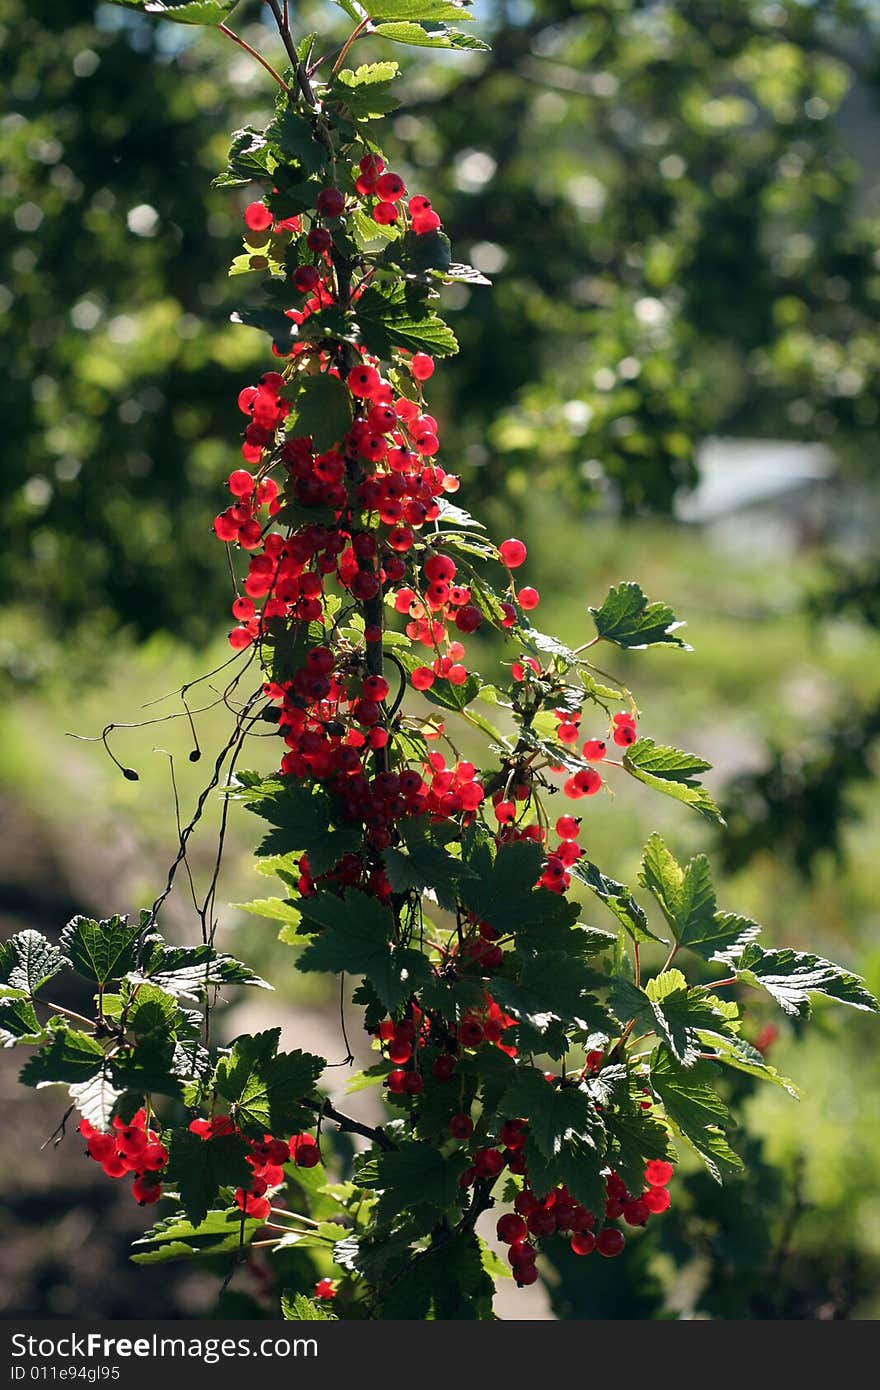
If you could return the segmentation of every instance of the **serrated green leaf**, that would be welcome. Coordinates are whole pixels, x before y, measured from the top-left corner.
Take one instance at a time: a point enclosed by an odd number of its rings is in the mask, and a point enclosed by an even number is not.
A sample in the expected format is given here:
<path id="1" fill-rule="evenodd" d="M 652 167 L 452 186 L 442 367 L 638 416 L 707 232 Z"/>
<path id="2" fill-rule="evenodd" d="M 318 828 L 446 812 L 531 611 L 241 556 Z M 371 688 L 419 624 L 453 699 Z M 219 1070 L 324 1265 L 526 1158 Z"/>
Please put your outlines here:
<path id="1" fill-rule="evenodd" d="M 340 444 L 352 424 L 352 398 L 345 384 L 337 377 L 324 373 L 304 378 L 296 394 L 291 400 L 291 410 L 285 425 L 288 437 L 311 437 L 316 451 L 322 453 Z"/>
<path id="2" fill-rule="evenodd" d="M 358 302 L 357 313 L 367 344 L 376 355 L 386 359 L 390 358 L 395 347 L 401 347 L 413 352 L 423 351 L 435 356 L 446 356 L 458 352 L 458 343 L 452 331 L 426 303 L 417 303 L 407 298 L 405 286 L 396 285 L 387 291 L 372 284 Z"/>
<path id="3" fill-rule="evenodd" d="M 297 926 L 301 919 L 301 911 L 292 901 L 274 897 L 269 898 L 257 899 L 247 903 L 234 903 L 230 905 L 240 910 L 293 927 Z"/>
<path id="4" fill-rule="evenodd" d="M 23 991 L 26 996 L 33 996 L 42 985 L 59 973 L 68 964 L 62 952 L 37 931 L 27 930 L 15 934 L 0 946 L 0 978 L 12 988 Z"/>
<path id="5" fill-rule="evenodd" d="M 456 685 L 440 677 L 429 689 L 420 692 L 423 697 L 431 703 L 458 713 L 464 709 L 477 697 L 480 687 L 480 677 L 475 673 L 470 673 L 465 681 Z"/>
<path id="6" fill-rule="evenodd" d="M 796 1017 L 808 1017 L 811 1009 L 810 995 L 818 994 L 861 1010 L 876 1012 L 880 1011 L 877 999 L 868 991 L 862 978 L 834 963 L 812 954 L 786 949 L 767 951 L 751 942 L 738 958 L 730 961 L 739 979 L 769 993 L 786 1013 Z"/>
<path id="7" fill-rule="evenodd" d="M 474 19 L 465 7 L 450 0 L 370 0 L 369 13 L 374 20 L 448 21 L 463 22 Z"/>
<path id="8" fill-rule="evenodd" d="M 5 1048 L 15 1046 L 21 1043 L 36 1044 L 45 1040 L 45 1030 L 41 1028 L 33 1005 L 24 995 L 24 991 L 17 991 L 0 998 L 0 1046 Z"/>
<path id="9" fill-rule="evenodd" d="M 718 912 L 709 863 L 705 855 L 697 855 L 683 868 L 675 859 L 659 835 L 654 833 L 645 847 L 638 880 L 652 893 L 660 906 L 678 944 L 692 950 L 705 960 L 711 960 L 720 952 L 741 948 L 761 931 L 757 924 L 739 915 Z"/>
<path id="10" fill-rule="evenodd" d="M 155 17 L 192 25 L 215 26 L 225 19 L 238 4 L 240 0 L 108 0 L 111 3 Z"/>
<path id="11" fill-rule="evenodd" d="M 697 1036 L 704 1052 L 708 1050 L 715 1054 L 713 1060 L 759 1079 L 769 1081 L 781 1087 L 796 1100 L 801 1096 L 795 1084 L 766 1062 L 762 1053 L 743 1039 L 724 1035 L 708 1029 L 699 1029 Z"/>
<path id="12" fill-rule="evenodd" d="M 318 174 L 329 161 L 328 149 L 315 137 L 311 118 L 286 105 L 266 129 L 265 136 L 272 146 L 277 146 L 286 157 L 297 164 L 308 174 Z"/>
<path id="13" fill-rule="evenodd" d="M 394 42 L 398 42 L 413 46 L 455 49 L 472 49 L 488 51 L 489 45 L 472 35 L 440 25 L 418 24 L 410 20 L 377 24 L 370 30 L 373 35 Z"/>
<path id="14" fill-rule="evenodd" d="M 127 1031 L 137 1037 L 146 1037 L 153 1034 L 165 1040 L 174 1040 L 179 1032 L 190 1033 L 193 1025 L 180 1008 L 174 996 L 155 984 L 144 984 L 137 988 L 127 1014 Z"/>
<path id="15" fill-rule="evenodd" d="M 383 61 L 361 65 L 355 70 L 343 68 L 336 75 L 337 80 L 344 85 L 354 88 L 366 85 L 384 84 L 394 80 L 400 75 L 399 63 L 392 61 Z"/>
<path id="16" fill-rule="evenodd" d="M 387 1011 L 395 1009 L 430 978 L 430 966 L 420 952 L 396 944 L 392 941 L 394 925 L 390 912 L 375 899 L 355 890 L 348 890 L 343 899 L 327 892 L 308 899 L 308 919 L 322 925 L 323 931 L 311 941 L 297 961 L 297 968 L 304 971 L 346 972 L 366 976 Z"/>
<path id="17" fill-rule="evenodd" d="M 109 1131 L 116 1105 L 123 1093 L 113 1085 L 107 1067 L 102 1067 L 94 1076 L 83 1082 L 73 1084 L 69 1088 L 70 1098 L 82 1117 L 98 1129 L 105 1131 Z"/>
<path id="18" fill-rule="evenodd" d="M 420 892 L 430 888 L 435 893 L 439 906 L 451 911 L 455 909 L 460 882 L 465 878 L 474 877 L 473 872 L 459 859 L 454 858 L 441 846 L 428 841 L 409 843 L 407 852 L 396 848 L 390 848 L 384 852 L 385 870 L 394 893 L 404 893 L 414 890 Z"/>
<path id="19" fill-rule="evenodd" d="M 640 586 L 633 582 L 624 582 L 610 589 L 600 608 L 590 608 L 600 637 L 621 647 L 639 649 L 658 644 L 673 645 L 688 650 L 692 650 L 680 637 L 673 635 L 676 629 L 685 625 L 676 619 L 671 609 L 662 602 L 649 603 Z"/>
<path id="20" fill-rule="evenodd" d="M 236 1210 L 211 1210 L 197 1227 L 179 1215 L 169 1217 L 158 1223 L 133 1243 L 136 1251 L 130 1258 L 137 1264 L 154 1264 L 182 1258 L 205 1257 L 231 1252 L 248 1243 L 256 1230 L 260 1229 L 261 1223 L 246 1217 Z M 138 1248 L 143 1246 L 153 1247 L 142 1252 Z"/>
<path id="21" fill-rule="evenodd" d="M 263 132 L 251 127 L 246 127 L 233 132 L 228 158 L 228 171 L 212 180 L 212 186 L 235 186 L 257 179 L 270 177 L 277 164 L 276 157 Z"/>
<path id="22" fill-rule="evenodd" d="M 626 1184 L 630 1191 L 639 1192 L 644 1184 L 644 1170 L 646 1162 L 651 1159 L 672 1160 L 675 1156 L 666 1128 L 652 1115 L 640 1108 L 641 1093 L 634 1097 L 628 1090 L 617 1096 L 613 1103 L 604 1103 L 603 1116 L 607 1138 L 607 1157 L 610 1165 Z"/>
<path id="23" fill-rule="evenodd" d="M 219 1135 L 206 1140 L 187 1129 L 174 1129 L 170 1136 L 167 1180 L 177 1189 L 183 1210 L 189 1222 L 196 1228 L 204 1221 L 222 1187 L 249 1187 L 254 1172 L 247 1163 L 248 1145 L 239 1134 Z"/>
<path id="24" fill-rule="evenodd" d="M 742 1170 L 742 1160 L 730 1147 L 723 1132 L 730 1123 L 729 1113 L 723 1101 L 710 1083 L 715 1077 L 710 1063 L 700 1062 L 689 1068 L 682 1067 L 662 1043 L 651 1057 L 650 1072 L 651 1085 L 674 1129 L 701 1158 L 711 1175 L 720 1183 L 725 1173 L 735 1173 Z"/>
<path id="25" fill-rule="evenodd" d="M 332 803 L 326 793 L 316 788 L 310 789 L 292 784 L 276 788 L 271 783 L 268 793 L 259 789 L 245 790 L 242 795 L 250 811 L 267 820 L 276 828 L 265 837 L 257 849 L 257 855 L 287 854 L 294 850 L 307 854 L 312 874 L 321 874 L 333 867 L 344 854 L 355 851 L 361 846 L 361 835 L 355 826 L 334 827 Z"/>
<path id="26" fill-rule="evenodd" d="M 248 1136 L 261 1139 L 265 1133 L 279 1135 L 313 1122 L 313 1114 L 302 1107 L 300 1100 L 311 1095 L 326 1064 L 324 1059 L 298 1050 L 288 1053 L 277 1053 L 280 1027 L 251 1036 L 246 1034 L 234 1041 L 230 1055 L 217 1063 L 214 1079 L 215 1089 L 229 1102 L 237 1125 Z"/>
<path id="27" fill-rule="evenodd" d="M 525 953 L 517 981 L 495 976 L 492 992 L 498 1003 L 521 1024 L 519 1041 L 526 1050 L 538 1049 L 555 1024 L 589 1030 L 613 1027 L 610 1015 L 592 992 L 606 983 L 606 979 L 580 959 L 562 951 L 544 949 Z"/>
<path id="28" fill-rule="evenodd" d="M 281 1308 L 283 1320 L 306 1321 L 314 1321 L 323 1320 L 334 1321 L 338 1320 L 337 1315 L 324 1306 L 300 1293 L 289 1290 L 284 1290 L 281 1296 Z"/>
<path id="29" fill-rule="evenodd" d="M 281 309 L 269 308 L 257 306 L 244 306 L 230 313 L 230 322 L 255 328 L 270 335 L 279 352 L 286 354 L 290 352 L 292 339 L 296 333 L 296 327 Z"/>
<path id="30" fill-rule="evenodd" d="M 528 1120 L 530 1137 L 545 1158 L 555 1158 L 566 1140 L 573 1135 L 585 1140 L 594 1148 L 602 1131 L 602 1123 L 586 1090 L 574 1085 L 558 1087 L 547 1081 L 543 1072 L 525 1064 L 519 1064 L 502 1098 L 501 1113 Z"/>
<path id="31" fill-rule="evenodd" d="M 570 869 L 571 875 L 578 882 L 589 888 L 610 910 L 635 942 L 664 941 L 649 929 L 646 915 L 629 888 L 606 875 L 594 864 L 587 860 L 581 860 Z"/>
<path id="32" fill-rule="evenodd" d="M 152 938 L 145 945 L 141 969 L 129 973 L 128 979 L 135 984 L 147 981 L 180 998 L 197 999 L 211 987 L 225 984 L 257 987 L 272 990 L 272 986 L 258 976 L 247 966 L 232 956 L 217 952 L 208 943 L 192 947 L 169 947 L 158 938 Z"/>
<path id="33" fill-rule="evenodd" d="M 84 1082 L 95 1076 L 104 1066 L 105 1055 L 101 1045 L 95 1038 L 81 1030 L 63 1026 L 53 1028 L 51 1040 L 26 1062 L 20 1073 L 20 1079 L 23 1084 L 36 1087 L 57 1082 L 70 1084 Z"/>
<path id="34" fill-rule="evenodd" d="M 75 970 L 103 986 L 109 981 L 119 979 L 136 966 L 136 941 L 139 934 L 139 926 L 129 923 L 126 918 L 115 915 L 109 919 L 97 920 L 81 916 L 74 917 L 62 931 L 59 943 L 62 951 Z"/>
<path id="35" fill-rule="evenodd" d="M 687 804 L 714 823 L 724 824 L 720 811 L 708 792 L 694 780 L 697 773 L 707 770 L 712 766 L 702 759 L 678 749 L 657 745 L 651 738 L 641 738 L 624 751 L 623 766 L 631 775 L 644 784 Z"/>
<path id="36" fill-rule="evenodd" d="M 503 935 L 530 922 L 541 921 L 544 901 L 533 896 L 536 883 L 541 872 L 544 856 L 542 847 L 530 841 L 518 841 L 502 845 L 493 861 L 487 851 L 482 851 L 469 860 L 469 866 L 476 877 L 462 885 L 461 899 L 464 906 L 480 921 L 489 921 Z"/>
<path id="37" fill-rule="evenodd" d="M 465 1155 L 457 1153 L 445 1157 L 435 1145 L 420 1141 L 402 1143 L 395 1151 L 383 1152 L 376 1156 L 376 1187 L 381 1193 L 377 1214 L 380 1221 L 411 1207 L 426 1207 L 442 1212 L 457 1203 L 461 1195 L 458 1179 L 465 1166 Z"/>

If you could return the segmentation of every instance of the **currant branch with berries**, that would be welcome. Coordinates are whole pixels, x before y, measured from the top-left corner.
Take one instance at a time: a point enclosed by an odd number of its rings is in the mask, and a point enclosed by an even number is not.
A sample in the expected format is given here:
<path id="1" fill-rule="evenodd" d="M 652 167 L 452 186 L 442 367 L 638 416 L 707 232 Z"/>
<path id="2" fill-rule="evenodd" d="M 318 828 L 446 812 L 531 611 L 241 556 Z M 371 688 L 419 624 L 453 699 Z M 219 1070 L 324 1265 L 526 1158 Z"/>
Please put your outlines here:
<path id="1" fill-rule="evenodd" d="M 134 1259 L 280 1257 L 292 1248 L 313 1256 L 317 1284 L 284 1294 L 285 1316 L 384 1317 L 490 1317 L 496 1278 L 535 1283 L 540 1243 L 564 1238 L 576 1256 L 619 1257 L 631 1230 L 666 1212 L 679 1151 L 694 1153 L 718 1181 L 743 1166 L 727 1137 L 733 1121 L 715 1084 L 726 1067 L 795 1090 L 745 1037 L 738 987 L 768 992 L 789 1015 L 806 1016 L 815 993 L 867 1010 L 879 1007 L 857 976 L 810 953 L 761 947 L 756 922 L 718 907 L 706 857 L 680 864 L 657 834 L 646 845 L 638 882 L 657 908 L 654 926 L 636 894 L 589 859 L 590 825 L 610 784 L 637 781 L 716 822 L 721 814 L 700 780 L 706 761 L 641 734 L 634 695 L 594 661 L 595 648 L 686 647 L 673 611 L 622 581 L 590 613 L 594 630 L 576 650 L 533 625 L 540 593 L 519 580 L 529 556 L 517 537 L 496 544 L 456 500 L 460 479 L 441 462 L 440 425 L 425 396 L 437 363 L 458 346 L 437 308 L 443 284 L 486 282 L 474 268 L 454 262 L 438 211 L 387 164 L 375 136 L 376 120 L 395 107 L 396 62 L 343 66 L 352 45 L 372 39 L 458 48 L 480 46 L 449 25 L 472 18 L 455 0 L 383 1 L 368 12 L 339 0 L 357 26 L 339 53 L 315 56 L 309 39 L 297 46 L 281 7 L 269 3 L 290 68 L 281 72 L 257 54 L 280 90 L 269 127 L 236 131 L 219 188 L 248 189 L 242 250 L 230 266 L 246 297 L 234 319 L 270 335 L 273 366 L 237 397 L 246 422 L 228 504 L 213 520 L 233 577 L 231 633 L 235 724 L 210 786 L 268 823 L 257 853 L 286 894 L 246 905 L 280 924 L 300 970 L 350 977 L 376 1062 L 351 1083 L 383 1090 L 389 1119 L 373 1127 L 341 1112 L 318 1090 L 326 1059 L 280 1048 L 279 1028 L 215 1045 L 210 1026 L 221 989 L 267 984 L 216 946 L 212 878 L 195 947 L 168 946 L 159 932 L 160 912 L 186 854 L 189 826 L 163 892 L 139 920 L 74 918 L 56 946 L 31 931 L 12 938 L 0 953 L 4 1041 L 33 1048 L 22 1081 L 67 1086 L 89 1155 L 147 1206 L 163 1200 L 163 1218 L 137 1242 Z M 49 981 L 71 968 L 94 986 L 95 1016 L 76 1016 L 45 997 Z M 471 669 L 464 640 L 478 632 L 502 643 L 510 681 L 496 686 Z M 225 24 L 230 0 L 168 1 L 165 19 L 212 24 L 252 52 Z M 248 737 L 266 721 L 280 748 L 269 775 L 238 768 Z M 333 1132 L 365 1141 L 340 1180 Z M 506 1264 L 476 1228 L 491 1210 Z M 487 744 L 480 766 L 462 753 L 480 736 Z"/>

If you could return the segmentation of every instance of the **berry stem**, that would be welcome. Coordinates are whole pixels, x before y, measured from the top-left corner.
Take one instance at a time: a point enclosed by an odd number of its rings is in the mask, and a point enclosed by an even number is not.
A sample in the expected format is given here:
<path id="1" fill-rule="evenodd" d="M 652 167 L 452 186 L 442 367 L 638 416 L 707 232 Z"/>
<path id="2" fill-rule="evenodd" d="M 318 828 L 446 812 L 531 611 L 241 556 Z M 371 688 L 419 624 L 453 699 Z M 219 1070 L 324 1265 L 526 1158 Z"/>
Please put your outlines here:
<path id="1" fill-rule="evenodd" d="M 336 60 L 332 69 L 332 75 L 336 76 L 340 69 L 344 60 L 353 44 L 372 21 L 368 15 L 355 29 L 346 41 L 341 50 Z"/>
<path id="2" fill-rule="evenodd" d="M 216 26 L 223 34 L 254 58 L 271 76 L 274 80 L 288 96 L 292 96 L 291 90 L 277 72 L 263 56 L 243 39 L 222 22 Z"/>
<path id="3" fill-rule="evenodd" d="M 370 1127 L 337 1110 L 328 1099 L 321 1103 L 303 1097 L 301 1104 L 320 1116 L 325 1117 L 336 1123 L 342 1132 L 359 1134 L 373 1141 L 387 1152 L 397 1148 L 380 1127 Z"/>

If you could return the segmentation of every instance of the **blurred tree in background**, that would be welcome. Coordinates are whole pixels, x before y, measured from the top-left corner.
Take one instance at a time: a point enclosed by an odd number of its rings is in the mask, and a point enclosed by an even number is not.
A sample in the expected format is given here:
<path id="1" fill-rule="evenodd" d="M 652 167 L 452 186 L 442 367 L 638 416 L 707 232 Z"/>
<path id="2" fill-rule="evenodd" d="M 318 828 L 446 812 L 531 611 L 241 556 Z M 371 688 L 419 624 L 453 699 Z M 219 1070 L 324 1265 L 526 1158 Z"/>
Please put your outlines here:
<path id="1" fill-rule="evenodd" d="M 789 439 L 832 448 L 838 493 L 877 497 L 873 454 L 880 413 L 880 139 L 880 12 L 874 0 L 485 0 L 476 7 L 491 53 L 412 52 L 404 108 L 392 123 L 395 167 L 418 173 L 462 254 L 493 280 L 493 289 L 447 288 L 463 353 L 437 375 L 447 465 L 527 539 L 552 617 L 575 632 L 572 556 L 592 586 L 631 574 L 689 616 L 696 652 L 687 671 L 658 670 L 650 709 L 673 743 L 685 721 L 728 775 L 727 892 L 793 944 L 805 914 L 878 984 L 877 905 L 869 835 L 880 823 L 871 753 L 880 740 L 877 665 L 880 570 L 852 544 L 742 570 L 666 520 L 698 476 L 698 447 L 709 435 Z M 15 819 L 26 804 L 54 824 L 42 783 L 48 763 L 76 796 L 84 764 L 60 768 L 72 688 L 110 665 L 116 697 L 136 703 L 169 687 L 162 633 L 174 634 L 174 680 L 195 669 L 188 646 L 216 638 L 229 587 L 209 527 L 236 452 L 238 388 L 265 365 L 259 338 L 227 323 L 235 297 L 225 275 L 242 229 L 239 196 L 209 184 L 226 159 L 224 129 L 265 119 L 273 97 L 262 70 L 219 36 L 195 36 L 89 0 L 0 0 L 0 208 L 8 230 L 0 247 L 3 545 L 0 582 L 11 601 L 0 631 L 0 667 L 29 698 L 4 709 Z M 867 1307 L 875 1317 L 880 1239 L 880 1122 L 862 1115 L 856 1152 L 842 1144 L 878 1074 L 859 1019 L 802 1046 L 792 1029 L 777 1044 L 814 1097 L 788 1120 L 785 1099 L 754 1100 L 752 1154 L 763 1177 L 691 1204 L 705 1178 L 691 1174 L 676 1222 L 650 1231 L 616 1267 L 561 1257 L 550 1278 L 553 1307 L 568 1316 L 835 1317 Z M 112 770 L 93 796 L 154 846 L 169 809 L 155 797 L 139 812 Z M 605 834 L 610 856 L 642 841 L 637 813 L 618 807 Z M 326 0 L 301 6 L 314 29 L 351 28 Z M 263 33 L 257 0 L 242 0 L 230 23 L 243 35 Z M 76 719 L 115 715 L 99 691 Z M 388 53 L 365 40 L 363 62 Z"/>

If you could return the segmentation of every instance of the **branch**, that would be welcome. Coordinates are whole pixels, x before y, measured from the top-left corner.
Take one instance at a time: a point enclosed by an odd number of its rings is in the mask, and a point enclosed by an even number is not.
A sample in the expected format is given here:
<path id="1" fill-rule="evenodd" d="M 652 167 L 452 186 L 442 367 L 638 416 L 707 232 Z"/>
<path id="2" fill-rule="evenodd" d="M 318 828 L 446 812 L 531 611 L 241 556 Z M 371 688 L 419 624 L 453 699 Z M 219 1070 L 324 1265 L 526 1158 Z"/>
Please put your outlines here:
<path id="1" fill-rule="evenodd" d="M 321 1117 L 327 1118 L 334 1122 L 342 1132 L 359 1134 L 376 1144 L 386 1152 L 395 1150 L 397 1146 L 391 1141 L 380 1127 L 370 1127 L 336 1110 L 329 1099 L 319 1103 L 305 1098 L 301 1102 L 304 1107 L 311 1110 Z"/>

